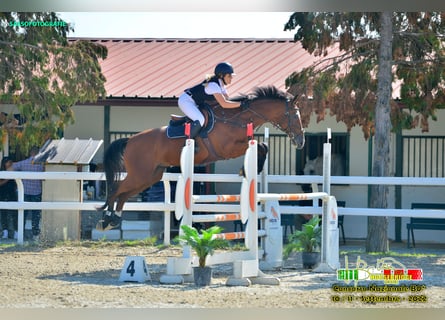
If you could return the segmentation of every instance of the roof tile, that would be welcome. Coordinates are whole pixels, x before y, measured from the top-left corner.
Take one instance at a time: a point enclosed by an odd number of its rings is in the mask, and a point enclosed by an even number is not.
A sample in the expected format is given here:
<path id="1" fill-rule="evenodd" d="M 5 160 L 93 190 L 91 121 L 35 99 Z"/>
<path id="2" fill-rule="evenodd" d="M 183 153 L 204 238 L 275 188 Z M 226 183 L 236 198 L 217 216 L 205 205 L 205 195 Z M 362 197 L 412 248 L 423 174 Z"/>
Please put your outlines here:
<path id="1" fill-rule="evenodd" d="M 119 97 L 158 97 L 171 98 L 178 97 L 183 90 L 203 80 L 207 74 L 212 74 L 215 65 L 222 61 L 230 62 L 234 67 L 236 75 L 232 84 L 228 88 L 231 95 L 250 92 L 254 86 L 273 85 L 285 91 L 285 79 L 293 72 L 309 66 L 314 62 L 322 58 L 311 55 L 301 47 L 301 44 L 287 39 L 89 39 L 104 45 L 108 48 L 108 58 L 101 61 L 102 71 L 107 80 L 105 86 L 108 96 Z M 338 53 L 333 50 L 330 55 Z"/>

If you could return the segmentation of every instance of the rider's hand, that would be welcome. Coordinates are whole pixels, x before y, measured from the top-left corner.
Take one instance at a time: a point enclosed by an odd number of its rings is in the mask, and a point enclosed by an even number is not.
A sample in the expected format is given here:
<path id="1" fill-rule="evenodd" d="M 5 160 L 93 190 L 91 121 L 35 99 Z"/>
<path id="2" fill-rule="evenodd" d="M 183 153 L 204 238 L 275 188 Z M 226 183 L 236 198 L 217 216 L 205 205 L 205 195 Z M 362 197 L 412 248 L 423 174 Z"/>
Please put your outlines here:
<path id="1" fill-rule="evenodd" d="M 245 109 L 247 109 L 249 106 L 249 102 L 246 98 L 246 100 L 241 101 L 240 106 L 240 108 Z"/>

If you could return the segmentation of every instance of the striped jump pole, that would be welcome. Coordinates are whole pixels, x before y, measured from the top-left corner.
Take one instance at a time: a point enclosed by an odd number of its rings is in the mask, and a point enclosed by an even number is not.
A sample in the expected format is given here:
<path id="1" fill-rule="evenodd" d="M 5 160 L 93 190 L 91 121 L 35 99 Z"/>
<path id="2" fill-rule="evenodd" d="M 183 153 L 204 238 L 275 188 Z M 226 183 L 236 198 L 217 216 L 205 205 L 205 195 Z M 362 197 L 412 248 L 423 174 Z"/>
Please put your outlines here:
<path id="1" fill-rule="evenodd" d="M 193 217 L 193 222 L 213 222 L 232 221 L 241 220 L 241 214 L 239 213 L 230 213 L 226 214 L 203 214 L 197 215 Z M 259 211 L 258 216 L 259 219 L 263 219 L 267 217 L 267 216 L 264 212 L 260 212 Z"/>
<path id="2" fill-rule="evenodd" d="M 200 202 L 205 203 L 211 203 L 215 202 L 219 203 L 224 202 L 240 202 L 241 198 L 241 195 L 195 195 L 191 197 L 194 203 Z"/>
<path id="3" fill-rule="evenodd" d="M 305 200 L 322 199 L 327 200 L 329 196 L 327 193 L 323 192 L 315 192 L 313 193 L 289 194 L 281 194 L 261 193 L 257 194 L 257 199 L 260 201 L 271 201 L 269 200 L 284 201 L 282 200 L 288 201 L 292 200 L 296 201 L 301 200 Z"/>

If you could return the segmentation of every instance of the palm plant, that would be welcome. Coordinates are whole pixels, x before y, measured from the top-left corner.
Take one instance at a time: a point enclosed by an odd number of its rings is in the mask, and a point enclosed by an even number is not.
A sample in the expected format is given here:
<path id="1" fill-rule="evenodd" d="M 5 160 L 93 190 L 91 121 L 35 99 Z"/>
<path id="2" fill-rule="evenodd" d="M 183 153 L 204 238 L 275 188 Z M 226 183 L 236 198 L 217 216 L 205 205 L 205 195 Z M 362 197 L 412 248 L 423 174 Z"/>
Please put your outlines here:
<path id="1" fill-rule="evenodd" d="M 321 219 L 317 216 L 313 216 L 309 221 L 302 226 L 302 230 L 297 230 L 289 236 L 289 242 L 285 246 L 283 252 L 284 256 L 287 257 L 293 252 L 317 252 L 321 246 L 321 228 L 319 225 Z"/>
<path id="2" fill-rule="evenodd" d="M 186 225 L 182 225 L 181 228 L 184 233 L 176 237 L 176 240 L 182 243 L 190 246 L 195 252 L 198 257 L 199 261 L 199 267 L 206 267 L 206 259 L 208 255 L 212 255 L 216 249 L 221 249 L 226 248 L 228 244 L 227 240 L 215 236 L 220 233 L 223 229 L 219 226 L 213 226 L 205 230 L 201 230 L 201 235 L 196 228 Z"/>

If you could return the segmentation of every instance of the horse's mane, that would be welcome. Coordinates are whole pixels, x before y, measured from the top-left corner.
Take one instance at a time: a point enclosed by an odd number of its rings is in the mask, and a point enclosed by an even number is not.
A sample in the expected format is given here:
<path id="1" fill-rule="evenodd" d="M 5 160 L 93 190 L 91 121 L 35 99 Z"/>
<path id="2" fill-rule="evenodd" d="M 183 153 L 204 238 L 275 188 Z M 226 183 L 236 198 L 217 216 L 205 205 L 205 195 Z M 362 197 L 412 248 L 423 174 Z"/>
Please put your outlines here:
<path id="1" fill-rule="evenodd" d="M 273 99 L 286 100 L 290 98 L 290 94 L 280 90 L 274 86 L 262 86 L 258 87 L 255 87 L 251 93 L 247 94 L 241 94 L 238 96 L 231 98 L 232 101 L 241 101 L 247 99 L 251 101 L 259 99 Z"/>

